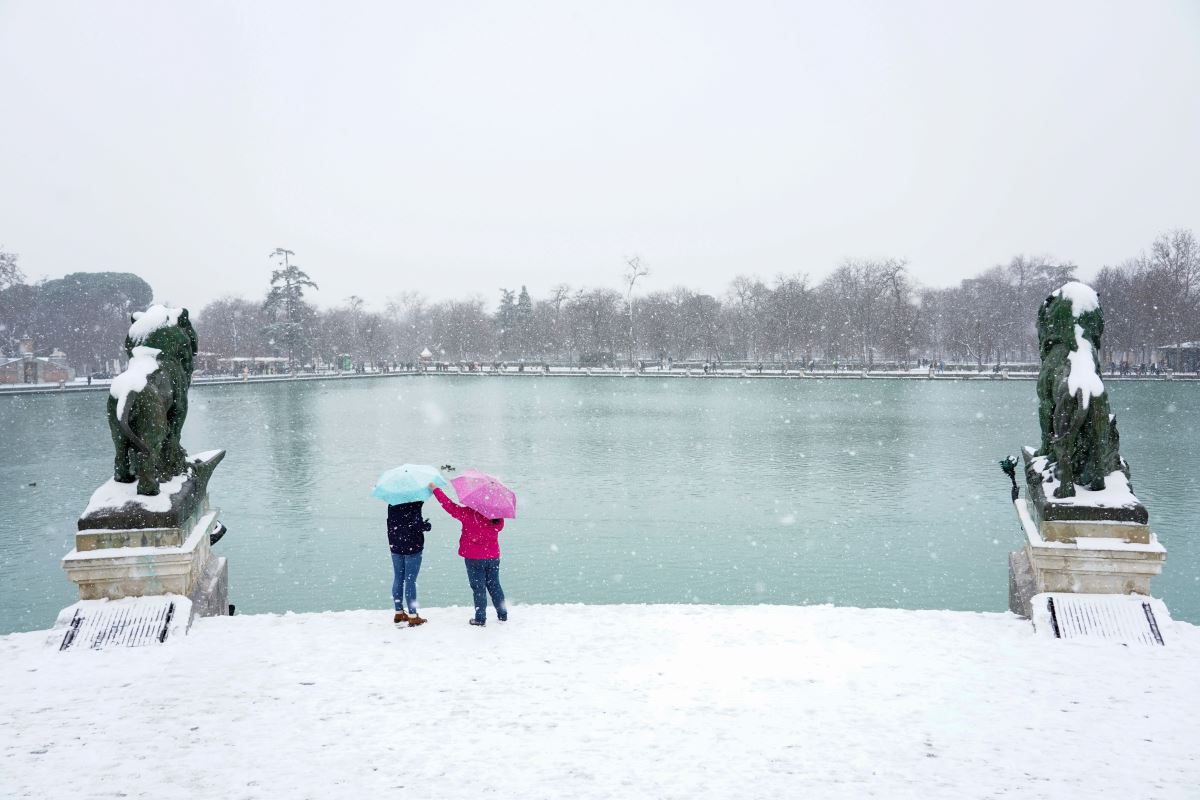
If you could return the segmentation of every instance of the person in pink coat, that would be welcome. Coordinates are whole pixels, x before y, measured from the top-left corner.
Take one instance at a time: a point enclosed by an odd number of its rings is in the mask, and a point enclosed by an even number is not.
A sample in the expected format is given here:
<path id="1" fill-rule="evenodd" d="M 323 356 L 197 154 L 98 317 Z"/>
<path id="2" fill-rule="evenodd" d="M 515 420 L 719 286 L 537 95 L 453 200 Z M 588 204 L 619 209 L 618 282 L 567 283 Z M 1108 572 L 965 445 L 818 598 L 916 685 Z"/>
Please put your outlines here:
<path id="1" fill-rule="evenodd" d="M 471 625 L 482 626 L 486 624 L 487 597 L 489 593 L 499 621 L 504 623 L 508 618 L 504 595 L 499 579 L 500 557 L 498 535 L 505 525 L 503 519 L 490 519 L 470 508 L 455 503 L 442 490 L 431 483 L 430 488 L 445 511 L 462 524 L 458 554 L 464 558 L 469 582 L 474 597 L 475 617 L 469 621 Z"/>

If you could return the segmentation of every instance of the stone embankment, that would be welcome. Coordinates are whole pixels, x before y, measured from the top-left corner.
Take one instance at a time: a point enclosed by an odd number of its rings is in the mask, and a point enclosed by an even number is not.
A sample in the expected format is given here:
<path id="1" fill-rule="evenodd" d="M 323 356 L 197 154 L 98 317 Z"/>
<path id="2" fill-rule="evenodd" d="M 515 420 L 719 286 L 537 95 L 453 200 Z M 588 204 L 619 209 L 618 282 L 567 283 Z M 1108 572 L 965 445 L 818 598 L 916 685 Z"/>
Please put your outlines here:
<path id="1" fill-rule="evenodd" d="M 514 367 L 495 371 L 490 368 L 471 370 L 453 365 L 443 370 L 407 371 L 330 372 L 239 376 L 199 376 L 193 379 L 193 387 L 312 381 L 332 381 L 416 377 L 465 376 L 487 378 L 583 377 L 602 378 L 680 379 L 835 380 L 909 380 L 964 381 L 1037 380 L 1037 373 L 1029 371 L 1002 372 L 957 370 L 931 374 L 926 370 L 899 371 L 795 370 L 764 369 L 761 373 L 754 369 L 710 369 L 707 373 L 700 368 L 648 369 L 641 372 L 632 369 L 553 367 L 548 371 L 531 368 L 521 371 Z M 107 390 L 111 381 L 77 381 L 71 383 L 0 385 L 0 395 L 64 393 Z M 1200 382 L 1200 373 L 1183 373 L 1174 375 L 1104 375 L 1104 381 L 1171 381 Z"/>

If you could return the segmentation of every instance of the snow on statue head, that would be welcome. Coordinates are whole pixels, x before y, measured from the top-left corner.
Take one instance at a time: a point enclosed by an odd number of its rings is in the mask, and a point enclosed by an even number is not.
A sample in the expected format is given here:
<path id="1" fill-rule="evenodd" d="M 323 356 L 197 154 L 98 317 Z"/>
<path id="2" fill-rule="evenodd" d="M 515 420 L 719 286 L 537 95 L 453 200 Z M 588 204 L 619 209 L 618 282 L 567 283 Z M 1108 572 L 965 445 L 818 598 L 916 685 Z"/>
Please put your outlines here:
<path id="1" fill-rule="evenodd" d="M 159 484 L 187 471 L 186 454 L 179 442 L 187 410 L 187 395 L 198 345 L 197 337 L 186 310 L 154 305 L 145 311 L 133 313 L 125 345 L 130 361 L 127 369 L 113 380 L 108 401 L 108 419 L 115 449 L 114 480 L 126 483 L 137 481 L 137 494 L 158 495 Z"/>
<path id="2" fill-rule="evenodd" d="M 1042 364 L 1037 385 L 1042 444 L 1036 455 L 1045 457 L 1044 482 L 1055 483 L 1054 496 L 1060 498 L 1075 496 L 1076 485 L 1095 491 L 1104 489 L 1111 473 L 1120 473 L 1127 483 L 1129 476 L 1128 466 L 1119 454 L 1119 440 L 1115 418 L 1110 412 L 1107 394 L 1100 376 L 1099 350 L 1103 326 L 1102 310 L 1096 292 L 1087 285 L 1072 281 L 1050 294 L 1038 309 L 1037 330 Z"/>

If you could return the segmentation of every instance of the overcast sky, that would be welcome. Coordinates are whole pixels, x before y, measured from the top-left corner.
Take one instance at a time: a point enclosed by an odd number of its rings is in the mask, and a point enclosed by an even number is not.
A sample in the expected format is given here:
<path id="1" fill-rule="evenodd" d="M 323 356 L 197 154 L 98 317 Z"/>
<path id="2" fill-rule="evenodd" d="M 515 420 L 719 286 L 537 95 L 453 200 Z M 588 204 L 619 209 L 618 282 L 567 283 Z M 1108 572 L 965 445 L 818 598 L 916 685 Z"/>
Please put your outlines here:
<path id="1" fill-rule="evenodd" d="M 637 253 L 652 270 L 645 291 L 682 284 L 718 293 L 736 273 L 808 272 L 818 280 L 846 257 L 902 256 L 922 283 L 946 286 L 1023 251 L 1076 261 L 1084 275 L 1138 253 L 1166 228 L 1200 228 L 1200 6 L 1199 2 L 797 2 L 344 2 L 0 2 L 0 241 L 33 280 L 83 270 L 133 271 L 151 282 L 158 299 L 197 308 L 221 294 L 263 296 L 275 246 L 289 247 L 321 288 L 315 299 L 326 307 L 357 293 L 375 304 L 406 288 L 439 298 L 527 285 L 536 297 L 558 283 L 617 286 L 625 256 Z"/>

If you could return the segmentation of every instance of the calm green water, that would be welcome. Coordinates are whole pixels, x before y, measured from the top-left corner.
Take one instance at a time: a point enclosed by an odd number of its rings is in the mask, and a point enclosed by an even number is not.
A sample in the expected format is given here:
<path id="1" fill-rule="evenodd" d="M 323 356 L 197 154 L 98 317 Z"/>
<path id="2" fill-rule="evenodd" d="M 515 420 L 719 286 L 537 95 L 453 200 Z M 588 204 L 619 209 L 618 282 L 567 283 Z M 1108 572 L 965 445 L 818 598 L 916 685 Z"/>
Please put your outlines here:
<path id="1" fill-rule="evenodd" d="M 502 533 L 503 583 L 512 602 L 805 603 L 998 611 L 1006 608 L 1007 554 L 1021 541 L 998 459 L 1037 439 L 1033 382 L 519 378 L 428 376 L 353 381 L 194 388 L 185 442 L 192 452 L 222 446 L 230 452 L 209 488 L 231 532 L 216 548 L 230 558 L 231 600 L 243 613 L 389 607 L 391 574 L 384 527 L 386 507 L 368 496 L 376 475 L 404 461 L 477 467 L 501 475 L 520 495 L 520 517 Z M 75 595 L 58 562 L 72 546 L 75 520 L 95 486 L 107 478 L 111 460 L 102 393 L 0 397 L 0 632 L 44 628 Z M 1200 549 L 1196 542 L 1200 447 L 1200 385 L 1117 381 L 1109 388 L 1137 489 L 1170 555 L 1155 589 L 1178 618 L 1200 623 Z M 424 606 L 470 603 L 464 568 L 456 553 L 457 525 L 434 504 L 426 504 L 435 528 L 428 536 L 419 592 Z"/>

